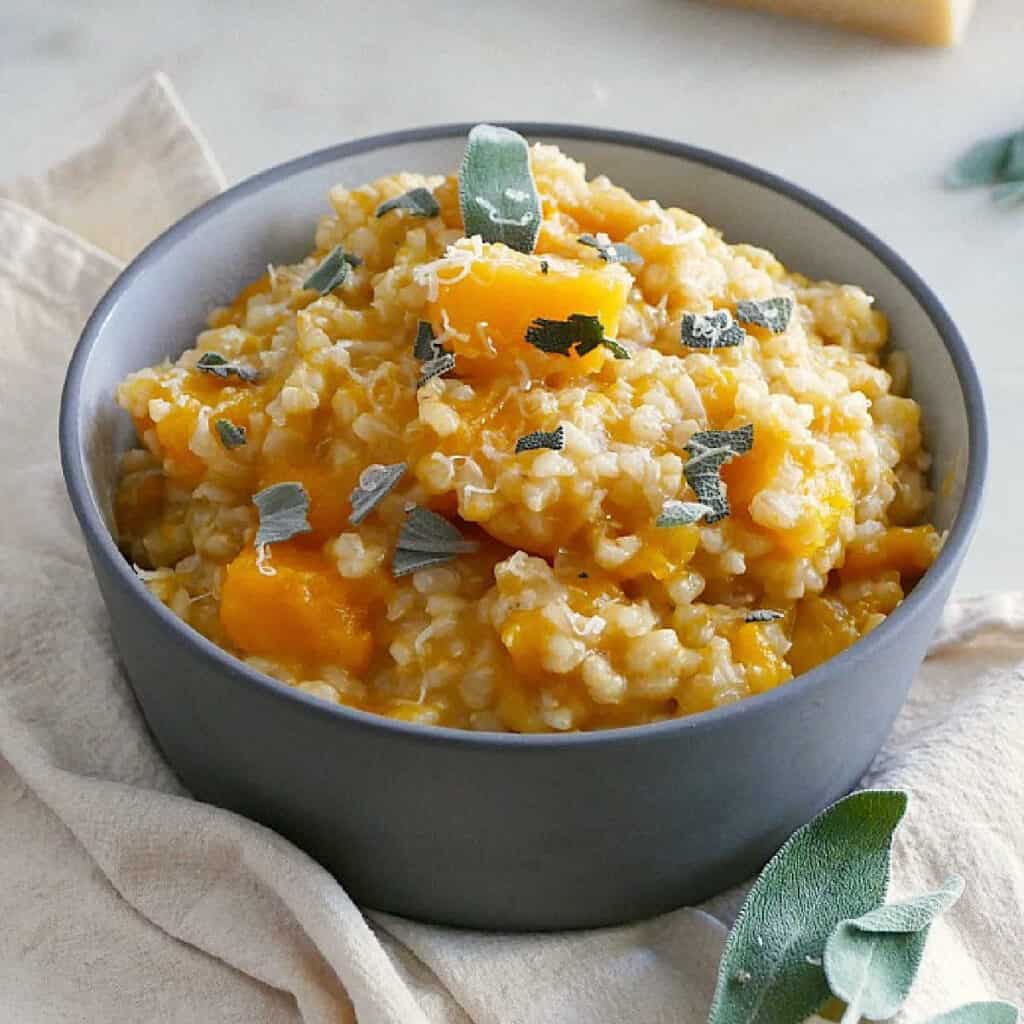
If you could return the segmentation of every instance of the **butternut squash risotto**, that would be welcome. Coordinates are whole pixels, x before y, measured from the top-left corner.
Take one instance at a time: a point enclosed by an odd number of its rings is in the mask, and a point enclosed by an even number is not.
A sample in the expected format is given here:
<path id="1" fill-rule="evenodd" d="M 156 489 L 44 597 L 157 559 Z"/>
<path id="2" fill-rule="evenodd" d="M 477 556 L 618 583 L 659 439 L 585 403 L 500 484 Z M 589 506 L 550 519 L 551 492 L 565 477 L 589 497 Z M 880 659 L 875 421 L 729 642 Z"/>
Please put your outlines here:
<path id="1" fill-rule="evenodd" d="M 188 624 L 254 668 L 316 697 L 411 722 L 493 731 L 542 732 L 620 727 L 692 714 L 772 689 L 843 650 L 882 621 L 935 559 L 941 538 L 924 520 L 930 503 L 918 405 L 908 396 L 907 358 L 887 351 L 887 321 L 859 286 L 810 281 L 754 245 L 730 244 L 692 213 L 637 199 L 551 146 L 527 144 L 512 132 L 478 125 L 459 174 L 443 177 L 402 172 L 359 188 L 332 188 L 308 258 L 294 265 L 275 265 L 209 318 L 209 326 L 179 358 L 129 375 L 116 395 L 135 423 L 141 446 L 123 455 L 115 508 L 119 542 L 150 590 Z"/>

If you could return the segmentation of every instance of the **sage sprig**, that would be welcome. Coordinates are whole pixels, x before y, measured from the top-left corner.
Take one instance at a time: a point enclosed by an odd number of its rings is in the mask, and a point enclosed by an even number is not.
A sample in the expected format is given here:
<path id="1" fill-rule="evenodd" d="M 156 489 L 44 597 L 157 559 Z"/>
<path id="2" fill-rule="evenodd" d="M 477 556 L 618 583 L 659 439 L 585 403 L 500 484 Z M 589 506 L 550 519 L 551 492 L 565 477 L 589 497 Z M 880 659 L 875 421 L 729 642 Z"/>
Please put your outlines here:
<path id="1" fill-rule="evenodd" d="M 1016 1006 L 1002 1001 L 984 1001 L 970 1003 L 929 1019 L 925 1024 L 1018 1024 L 1019 1012 Z"/>
<path id="2" fill-rule="evenodd" d="M 516 131 L 481 123 L 471 130 L 459 174 L 459 195 L 466 236 L 480 235 L 484 242 L 500 242 L 521 252 L 529 253 L 534 250 L 542 219 L 542 207 L 530 166 L 528 144 Z"/>
<path id="3" fill-rule="evenodd" d="M 855 1024 L 863 1018 L 874 1021 L 887 1019 L 896 1013 L 908 997 L 919 968 L 931 925 L 935 917 L 956 902 L 963 890 L 963 879 L 954 875 L 939 891 L 902 902 L 884 905 L 857 918 L 840 921 L 828 939 L 822 961 L 831 992 L 847 1004 L 841 1024 Z"/>
<path id="4" fill-rule="evenodd" d="M 1007 204 L 1024 200 L 1024 130 L 978 142 L 953 164 L 945 176 L 945 183 L 952 188 L 994 186 L 993 195 L 998 202 Z"/>
<path id="5" fill-rule="evenodd" d="M 818 1009 L 831 995 L 821 963 L 826 941 L 839 921 L 860 916 L 882 904 L 888 886 L 892 837 L 907 808 L 907 794 L 895 791 L 864 791 L 843 799 L 796 832 L 773 858 L 749 892 L 725 946 L 708 1024 L 799 1024 Z"/>

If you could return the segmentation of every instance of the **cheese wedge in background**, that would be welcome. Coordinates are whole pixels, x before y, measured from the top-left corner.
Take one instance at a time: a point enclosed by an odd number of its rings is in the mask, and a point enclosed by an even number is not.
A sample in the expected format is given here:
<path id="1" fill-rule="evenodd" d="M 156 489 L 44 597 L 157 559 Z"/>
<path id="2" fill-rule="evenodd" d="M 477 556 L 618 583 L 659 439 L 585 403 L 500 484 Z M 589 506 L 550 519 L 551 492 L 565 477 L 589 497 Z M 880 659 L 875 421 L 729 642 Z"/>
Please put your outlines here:
<path id="1" fill-rule="evenodd" d="M 719 0 L 731 5 L 828 22 L 844 28 L 879 35 L 896 41 L 936 46 L 951 46 L 960 41 L 975 5 L 975 0 Z"/>

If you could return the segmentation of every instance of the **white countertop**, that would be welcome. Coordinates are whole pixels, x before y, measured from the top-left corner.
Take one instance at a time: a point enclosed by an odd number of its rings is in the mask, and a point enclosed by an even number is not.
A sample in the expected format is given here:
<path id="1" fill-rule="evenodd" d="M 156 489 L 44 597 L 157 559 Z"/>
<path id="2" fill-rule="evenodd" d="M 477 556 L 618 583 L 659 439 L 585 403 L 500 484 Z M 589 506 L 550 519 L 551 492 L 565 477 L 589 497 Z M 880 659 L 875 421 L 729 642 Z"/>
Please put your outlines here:
<path id="1" fill-rule="evenodd" d="M 109 113 L 109 100 L 157 68 L 168 72 L 232 181 L 294 155 L 363 134 L 440 121 L 516 119 L 560 120 L 623 128 L 678 138 L 762 165 L 820 194 L 858 219 L 895 247 L 938 292 L 967 337 L 984 379 L 994 441 L 986 513 L 958 586 L 959 593 L 1022 587 L 1024 483 L 1024 402 L 1024 331 L 1018 298 L 1024 289 L 1024 207 L 1000 210 L 983 191 L 952 194 L 941 189 L 941 171 L 966 145 L 984 135 L 1024 127 L 1024 8 L 1019 0 L 982 0 L 964 46 L 952 52 L 901 48 L 823 28 L 676 0 L 521 0 L 514 4 L 457 0 L 308 3 L 291 6 L 257 0 L 247 4 L 181 0 L 160 15 L 147 3 L 108 0 L 104 5 L 5 0 L 0 17 L 0 119 L 6 144 L 0 157 L 0 180 L 40 169 L 92 135 Z"/>

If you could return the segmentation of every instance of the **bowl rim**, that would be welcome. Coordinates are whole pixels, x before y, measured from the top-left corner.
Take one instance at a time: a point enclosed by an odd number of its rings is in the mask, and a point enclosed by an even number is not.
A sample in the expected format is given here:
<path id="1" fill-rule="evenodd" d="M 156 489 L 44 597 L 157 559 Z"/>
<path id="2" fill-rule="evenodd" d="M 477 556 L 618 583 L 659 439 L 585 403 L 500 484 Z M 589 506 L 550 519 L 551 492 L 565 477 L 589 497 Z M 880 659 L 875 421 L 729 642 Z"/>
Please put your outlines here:
<path id="1" fill-rule="evenodd" d="M 766 188 L 796 202 L 826 220 L 867 249 L 904 285 L 934 325 L 953 363 L 965 405 L 968 427 L 968 464 L 961 503 L 940 554 L 908 596 L 880 625 L 838 655 L 779 687 L 726 706 L 661 722 L 585 732 L 525 734 L 475 731 L 408 722 L 320 700 L 252 668 L 193 629 L 148 591 L 117 547 L 90 489 L 79 412 L 81 382 L 117 300 L 149 266 L 226 207 L 259 190 L 319 165 L 398 145 L 465 136 L 474 122 L 445 123 L 366 136 L 315 151 L 268 168 L 227 189 L 178 220 L 141 251 L 116 278 L 87 321 L 71 356 L 61 397 L 59 427 L 61 463 L 71 503 L 94 558 L 101 559 L 119 585 L 142 601 L 171 641 L 190 645 L 198 656 L 239 684 L 252 687 L 311 716 L 344 721 L 345 725 L 410 741 L 490 750 L 528 751 L 540 748 L 576 749 L 620 746 L 721 729 L 740 718 L 800 700 L 804 693 L 832 683 L 885 646 L 911 617 L 955 576 L 976 526 L 983 495 L 988 456 L 987 421 L 979 377 L 963 337 L 937 296 L 907 262 L 871 231 L 827 201 L 780 176 L 740 160 L 685 143 L 641 133 L 558 122 L 495 121 L 530 138 L 607 143 L 681 158 Z"/>

